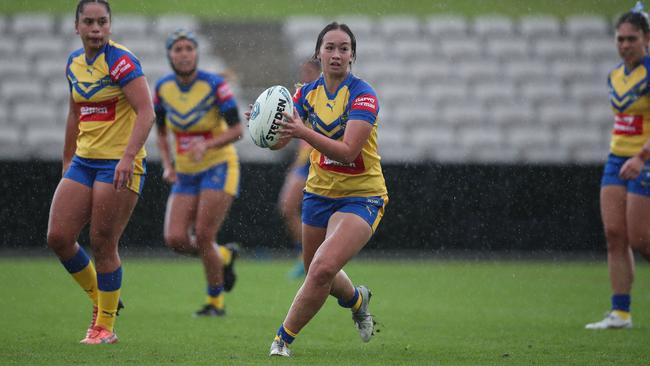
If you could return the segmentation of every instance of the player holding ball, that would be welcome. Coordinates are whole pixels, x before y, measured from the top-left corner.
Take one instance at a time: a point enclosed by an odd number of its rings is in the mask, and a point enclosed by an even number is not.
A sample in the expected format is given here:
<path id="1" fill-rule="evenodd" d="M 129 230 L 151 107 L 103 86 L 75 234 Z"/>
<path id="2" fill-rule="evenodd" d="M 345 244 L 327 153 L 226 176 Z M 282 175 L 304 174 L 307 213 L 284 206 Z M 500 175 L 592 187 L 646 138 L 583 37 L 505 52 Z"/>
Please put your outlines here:
<path id="1" fill-rule="evenodd" d="M 302 239 L 304 264 L 307 275 L 270 347 L 270 355 L 290 356 L 289 346 L 301 331 L 320 309 L 329 295 L 335 296 L 342 307 L 351 309 L 353 321 L 363 341 L 368 342 L 374 333 L 374 320 L 369 311 L 371 292 L 364 286 L 356 286 L 342 269 L 369 241 L 383 216 L 388 197 L 377 148 L 377 130 L 379 105 L 376 94 L 371 85 L 351 74 L 351 65 L 356 55 L 356 39 L 347 25 L 334 22 L 327 25 L 318 35 L 314 56 L 322 66 L 323 74 L 316 80 L 301 87 L 294 96 L 295 113 L 284 112 L 285 120 L 280 122 L 282 139 L 271 148 L 278 149 L 287 144 L 291 138 L 302 139 L 315 149 L 310 156 L 311 163 L 302 205 Z"/>

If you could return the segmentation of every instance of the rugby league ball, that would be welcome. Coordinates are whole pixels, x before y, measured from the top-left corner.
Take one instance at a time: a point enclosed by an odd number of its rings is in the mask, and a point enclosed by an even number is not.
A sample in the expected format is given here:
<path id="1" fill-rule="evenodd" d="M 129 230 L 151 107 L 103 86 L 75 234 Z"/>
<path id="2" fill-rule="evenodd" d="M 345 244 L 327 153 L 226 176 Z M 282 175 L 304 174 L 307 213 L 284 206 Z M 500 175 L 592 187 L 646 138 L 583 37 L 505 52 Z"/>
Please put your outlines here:
<path id="1" fill-rule="evenodd" d="M 288 89 L 280 85 L 276 85 L 269 88 L 262 92 L 256 100 L 251 110 L 248 125 L 249 134 L 256 145 L 263 148 L 269 148 L 274 146 L 280 139 L 280 133 L 281 126 L 279 122 L 285 119 L 282 112 L 293 113 L 293 102 L 292 97 Z"/>

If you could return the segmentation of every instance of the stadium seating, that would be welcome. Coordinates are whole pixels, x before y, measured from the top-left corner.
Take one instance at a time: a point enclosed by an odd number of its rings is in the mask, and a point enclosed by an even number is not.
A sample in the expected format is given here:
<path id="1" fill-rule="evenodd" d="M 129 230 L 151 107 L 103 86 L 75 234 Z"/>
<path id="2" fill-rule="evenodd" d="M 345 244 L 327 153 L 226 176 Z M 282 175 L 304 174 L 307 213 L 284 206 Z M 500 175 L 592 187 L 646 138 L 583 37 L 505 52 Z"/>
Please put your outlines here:
<path id="1" fill-rule="evenodd" d="M 502 38 L 508 38 L 514 36 L 514 23 L 511 18 L 503 16 L 495 16 L 486 15 L 475 18 L 474 20 L 472 29 L 473 33 L 485 39 Z"/>
<path id="2" fill-rule="evenodd" d="M 2 159 L 13 160 L 25 159 L 23 143 L 23 137 L 19 128 L 18 127 L 0 124 L 0 155 Z M 3 116 L 3 110 L 0 108 L 0 116 Z"/>
<path id="3" fill-rule="evenodd" d="M 533 39 L 543 37 L 556 37 L 560 34 L 561 24 L 558 18 L 550 16 L 543 16 L 540 15 L 536 16 L 525 16 L 520 19 L 519 24 L 519 33 L 527 39 Z"/>
<path id="4" fill-rule="evenodd" d="M 597 16 L 587 15 L 575 15 L 567 18 L 566 23 L 566 34 L 572 38 L 577 38 L 591 36 L 599 36 L 608 34 L 610 30 L 610 27 L 605 18 Z"/>
<path id="5" fill-rule="evenodd" d="M 15 15 L 12 20 L 13 20 L 9 25 L 9 34 L 28 36 L 38 35 L 42 36 L 51 34 L 54 29 L 55 20 L 51 15 L 44 13 L 25 13 Z"/>
<path id="6" fill-rule="evenodd" d="M 402 15 L 375 17 L 343 14 L 338 20 L 350 25 L 359 40 L 357 59 L 352 71 L 371 82 L 379 94 L 381 103 L 379 138 L 382 159 L 397 162 L 428 160 L 447 162 L 552 163 L 590 163 L 604 161 L 612 118 L 607 102 L 606 73 L 619 62 L 613 39 L 613 28 L 607 19 L 596 16 L 577 15 L 563 19 L 550 16 L 525 16 L 520 18 L 486 15 L 470 18 L 452 14 L 438 14 L 421 18 Z M 9 159 L 24 155 L 52 160 L 60 158 L 62 133 L 67 111 L 68 86 L 63 71 L 67 54 L 81 45 L 74 31 L 74 17 L 39 13 L 0 16 L 0 127 L 1 139 L 0 157 Z M 180 26 L 196 30 L 200 39 L 201 67 L 221 72 L 246 57 L 231 58 L 227 53 L 219 58 L 209 25 L 192 16 L 180 15 L 149 16 L 121 15 L 113 23 L 113 39 L 126 44 L 140 59 L 150 84 L 170 70 L 164 51 L 164 37 Z M 284 20 L 280 28 L 284 35 L 286 51 L 272 60 L 282 67 L 291 68 L 286 75 L 295 75 L 295 66 L 313 54 L 316 35 L 330 19 L 316 16 L 293 16 Z M 260 74 L 231 82 L 241 105 L 246 105 L 273 80 L 260 68 Z M 247 136 L 238 146 L 243 161 L 276 161 L 284 158 L 283 153 L 271 153 L 255 147 Z M 147 143 L 153 161 L 158 158 L 153 133 Z M 295 80 L 285 80 L 285 85 L 291 86 Z"/>

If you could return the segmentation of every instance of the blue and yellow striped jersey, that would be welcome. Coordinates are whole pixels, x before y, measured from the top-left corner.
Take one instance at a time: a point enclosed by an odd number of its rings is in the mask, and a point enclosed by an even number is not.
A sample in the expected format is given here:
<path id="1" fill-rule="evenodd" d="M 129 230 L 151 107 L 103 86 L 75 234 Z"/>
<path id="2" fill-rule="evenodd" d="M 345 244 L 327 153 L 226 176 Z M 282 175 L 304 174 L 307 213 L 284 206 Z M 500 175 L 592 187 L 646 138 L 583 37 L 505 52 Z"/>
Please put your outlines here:
<path id="1" fill-rule="evenodd" d="M 208 149 L 201 161 L 194 161 L 189 154 L 188 148 L 194 139 L 209 139 L 222 133 L 228 129 L 228 124 L 223 115 L 229 111 L 236 110 L 237 106 L 229 85 L 222 76 L 199 70 L 194 81 L 188 85 L 179 84 L 174 73 L 169 74 L 158 81 L 155 88 L 154 104 L 157 115 L 164 115 L 165 124 L 175 136 L 175 166 L 177 171 L 183 173 L 196 173 L 229 159 L 237 159 L 236 149 L 232 143 L 217 149 Z"/>
<path id="2" fill-rule="evenodd" d="M 610 150 L 613 154 L 621 156 L 632 156 L 638 153 L 650 136 L 650 99 L 648 83 L 650 79 L 650 56 L 645 56 L 639 65 L 632 70 L 627 70 L 624 64 L 617 66 L 609 75 L 608 82 L 611 106 L 614 113 L 614 126 L 610 146 Z"/>
<path id="3" fill-rule="evenodd" d="M 318 79 L 299 88 L 294 96 L 294 104 L 300 116 L 316 132 L 335 140 L 342 140 L 348 120 L 364 121 L 371 124 L 373 128 L 358 157 L 351 163 L 342 163 L 334 160 L 314 149 L 310 156 L 311 167 L 306 186 L 307 192 L 332 198 L 382 196 L 388 193 L 386 187 L 380 163 L 380 157 L 377 150 L 377 129 L 379 106 L 378 99 L 375 92 L 370 85 L 350 73 L 333 94 L 327 92 L 323 75 Z"/>
<path id="4" fill-rule="evenodd" d="M 135 123 L 136 113 L 125 97 L 122 88 L 131 81 L 144 75 L 139 61 L 127 48 L 110 40 L 93 59 L 87 59 L 83 47 L 71 53 L 67 61 L 66 71 L 73 101 L 79 109 L 79 133 L 77 141 L 76 155 L 84 158 L 97 159 L 121 159 L 129 141 Z M 142 159 L 147 155 L 143 146 L 136 155 L 136 159 Z"/>

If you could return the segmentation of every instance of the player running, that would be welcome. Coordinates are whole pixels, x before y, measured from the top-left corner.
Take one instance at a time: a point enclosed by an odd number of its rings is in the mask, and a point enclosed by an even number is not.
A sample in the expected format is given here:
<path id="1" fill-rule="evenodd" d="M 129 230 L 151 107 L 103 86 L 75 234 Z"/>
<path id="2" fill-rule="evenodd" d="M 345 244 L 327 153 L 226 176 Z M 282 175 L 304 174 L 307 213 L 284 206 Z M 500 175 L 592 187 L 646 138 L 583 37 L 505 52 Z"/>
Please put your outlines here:
<path id="1" fill-rule="evenodd" d="M 229 86 L 223 77 L 198 69 L 198 42 L 193 32 L 180 28 L 169 36 L 166 43 L 167 53 L 173 72 L 161 78 L 156 84 L 154 102 L 156 112 L 157 138 L 164 169 L 163 179 L 172 185 L 165 216 L 164 235 L 166 244 L 176 252 L 199 256 L 203 264 L 207 283 L 205 304 L 196 312 L 194 316 L 225 316 L 224 291 L 230 291 L 235 283 L 234 262 L 238 253 L 236 245 L 217 246 L 215 239 L 234 199 L 238 195 L 240 172 L 238 156 L 233 143 L 241 138 L 242 130 L 237 105 Z M 174 164 L 168 140 L 168 132 L 174 135 Z"/>
<path id="2" fill-rule="evenodd" d="M 360 251 L 370 239 L 383 216 L 388 197 L 377 148 L 377 130 L 379 106 L 376 94 L 370 85 L 352 74 L 349 70 L 356 55 L 356 39 L 347 25 L 334 22 L 327 25 L 318 35 L 314 56 L 322 64 L 323 73 L 317 80 L 301 87 L 294 96 L 295 114 L 285 113 L 288 122 L 282 122 L 284 139 L 276 146 L 281 149 L 292 137 L 304 140 L 315 149 L 310 156 L 311 165 L 303 199 L 302 216 L 302 239 L 304 264 L 307 271 L 305 281 L 295 297 L 292 304 L 271 345 L 270 356 L 290 356 L 289 346 L 300 332 L 322 307 L 328 295 L 334 296 L 340 305 L 351 310 L 354 323 L 363 341 L 368 342 L 374 334 L 374 320 L 369 311 L 371 292 L 367 287 L 354 285 L 343 269 L 346 263 Z"/>

